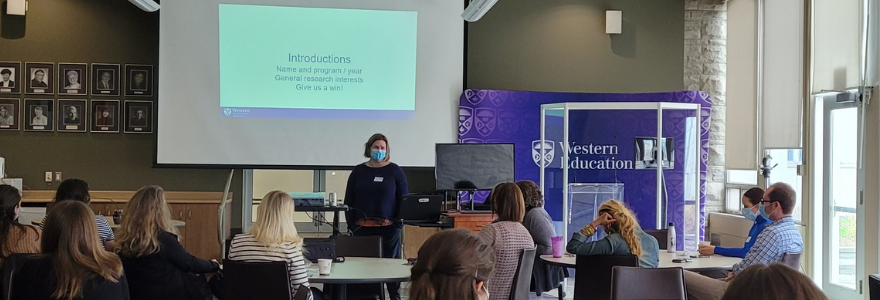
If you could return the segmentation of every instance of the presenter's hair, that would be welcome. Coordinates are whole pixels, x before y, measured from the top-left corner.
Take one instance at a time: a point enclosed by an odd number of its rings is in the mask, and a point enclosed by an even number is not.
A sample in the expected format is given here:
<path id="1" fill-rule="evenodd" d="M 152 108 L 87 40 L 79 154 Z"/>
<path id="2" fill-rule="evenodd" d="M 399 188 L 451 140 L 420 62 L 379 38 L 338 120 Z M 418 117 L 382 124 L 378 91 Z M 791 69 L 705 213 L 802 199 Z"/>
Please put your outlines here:
<path id="1" fill-rule="evenodd" d="M 632 254 L 638 256 L 642 256 L 642 249 L 640 240 L 636 233 L 639 226 L 638 222 L 634 214 L 628 209 L 624 203 L 616 200 L 609 200 L 601 205 L 599 211 L 599 215 L 606 212 L 618 221 L 609 225 L 605 229 L 606 233 L 610 234 L 617 233 L 621 235 L 630 249 Z"/>
<path id="2" fill-rule="evenodd" d="M 520 189 L 523 195 L 526 210 L 537 207 L 544 207 L 544 199 L 541 191 L 539 187 L 533 182 L 529 180 L 523 180 L 515 183 Z"/>
<path id="3" fill-rule="evenodd" d="M 390 148 L 390 144 L 386 136 L 380 133 L 376 133 L 371 136 L 365 144 L 364 157 L 369 158 L 371 157 L 371 148 L 373 144 L 377 141 L 384 141 L 386 144 L 386 153 L 385 158 L 381 161 L 390 161 L 390 157 L 391 153 Z"/>
<path id="4" fill-rule="evenodd" d="M 828 298 L 807 276 L 783 264 L 775 263 L 770 265 L 753 265 L 734 277 L 723 296 L 721 300 L 749 299 L 760 300 L 827 300 Z"/>
<path id="5" fill-rule="evenodd" d="M 522 222 L 525 214 L 525 204 L 523 199 L 523 195 L 519 187 L 514 183 L 509 182 L 498 184 L 492 191 L 492 204 L 493 210 L 498 216 L 498 221 L 507 221 Z"/>
<path id="6" fill-rule="evenodd" d="M 284 192 L 275 190 L 268 193 L 264 196 L 258 208 L 257 219 L 250 230 L 250 233 L 261 245 L 272 248 L 276 248 L 289 243 L 294 243 L 296 248 L 301 247 L 303 239 L 299 236 L 295 226 L 294 218 L 295 212 L 294 202 L 288 194 Z"/>
<path id="7" fill-rule="evenodd" d="M 125 207 L 120 226 L 116 231 L 117 253 L 124 257 L 141 257 L 158 252 L 160 248 L 159 236 L 163 232 L 169 232 L 173 234 L 178 234 L 177 229 L 172 226 L 170 210 L 164 196 L 164 190 L 158 186 L 145 186 L 137 191 Z"/>
<path id="8" fill-rule="evenodd" d="M 63 201 L 56 204 L 49 212 L 44 223 L 41 241 L 41 250 L 43 254 L 52 254 L 54 268 L 56 287 L 51 297 L 58 299 L 70 299 L 81 297 L 87 281 L 95 276 L 100 277 L 108 281 L 116 283 L 123 274 L 123 267 L 119 258 L 101 247 L 94 215 L 89 207 L 84 203 L 76 201 Z"/>
<path id="9" fill-rule="evenodd" d="M 485 285 L 494 271 L 495 256 L 493 248 L 466 229 L 443 230 L 431 236 L 418 251 L 418 260 L 411 270 L 411 283 L 409 299 L 414 300 L 477 300 L 476 284 L 481 282 Z"/>
<path id="10" fill-rule="evenodd" d="M 87 204 L 90 203 L 90 196 L 88 183 L 80 179 L 67 179 L 60 184 L 57 190 L 53 201 L 58 202 L 66 200 L 73 200 L 83 202 Z"/>
<path id="11" fill-rule="evenodd" d="M 742 195 L 747 198 L 750 203 L 754 205 L 758 205 L 761 201 L 763 197 L 764 191 L 763 189 L 756 187 L 748 190 Z"/>

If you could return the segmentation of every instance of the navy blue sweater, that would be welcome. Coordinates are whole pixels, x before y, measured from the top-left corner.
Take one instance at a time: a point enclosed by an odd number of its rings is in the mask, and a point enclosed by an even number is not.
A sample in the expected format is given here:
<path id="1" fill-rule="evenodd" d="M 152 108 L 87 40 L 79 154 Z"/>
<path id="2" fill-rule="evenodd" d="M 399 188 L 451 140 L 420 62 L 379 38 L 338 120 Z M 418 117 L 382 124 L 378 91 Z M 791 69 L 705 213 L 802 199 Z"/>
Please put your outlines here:
<path id="1" fill-rule="evenodd" d="M 390 163 L 384 167 L 376 168 L 369 167 L 364 164 L 357 165 L 351 173 L 348 179 L 345 195 L 344 203 L 353 209 L 346 213 L 346 222 L 353 227 L 358 220 L 366 218 L 383 218 L 397 222 L 398 208 L 403 196 L 408 194 L 407 180 L 403 171 L 399 166 L 394 163 Z"/>

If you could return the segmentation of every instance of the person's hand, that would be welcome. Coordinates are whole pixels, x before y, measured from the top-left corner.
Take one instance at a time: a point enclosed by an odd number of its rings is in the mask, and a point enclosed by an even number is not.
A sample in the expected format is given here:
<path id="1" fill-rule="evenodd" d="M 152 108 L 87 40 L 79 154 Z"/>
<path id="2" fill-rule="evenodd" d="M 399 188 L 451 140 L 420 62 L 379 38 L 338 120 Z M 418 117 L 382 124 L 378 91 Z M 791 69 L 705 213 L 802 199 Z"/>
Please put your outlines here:
<path id="1" fill-rule="evenodd" d="M 726 279 L 726 281 L 729 281 L 733 279 L 734 275 L 734 273 L 732 272 L 728 272 Z"/>
<path id="2" fill-rule="evenodd" d="M 713 255 L 714 253 L 715 246 L 709 245 L 699 245 L 699 249 L 698 250 L 701 255 L 710 256 L 708 255 Z"/>
<path id="3" fill-rule="evenodd" d="M 605 212 L 598 216 L 596 220 L 594 220 L 591 224 L 595 229 L 599 226 L 603 226 L 603 227 L 611 224 L 617 222 L 617 219 L 614 219 L 609 213 Z"/>
<path id="4" fill-rule="evenodd" d="M 215 263 L 219 266 L 219 270 L 222 270 L 223 269 L 223 265 L 220 263 L 215 259 L 211 259 L 211 262 Z"/>

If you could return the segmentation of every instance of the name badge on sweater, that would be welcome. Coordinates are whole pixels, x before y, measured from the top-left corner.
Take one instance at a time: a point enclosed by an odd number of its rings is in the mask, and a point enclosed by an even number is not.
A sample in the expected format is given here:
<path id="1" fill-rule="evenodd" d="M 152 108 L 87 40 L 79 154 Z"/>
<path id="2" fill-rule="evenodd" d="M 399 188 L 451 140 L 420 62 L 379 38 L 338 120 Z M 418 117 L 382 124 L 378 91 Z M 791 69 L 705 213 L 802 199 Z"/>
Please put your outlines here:
<path id="1" fill-rule="evenodd" d="M 745 243 L 747 243 L 751 240 L 751 236 L 749 236 L 745 241 Z"/>
<path id="2" fill-rule="evenodd" d="M 384 178 L 382 177 L 375 177 L 374 180 L 374 182 L 383 182 L 384 180 Z"/>

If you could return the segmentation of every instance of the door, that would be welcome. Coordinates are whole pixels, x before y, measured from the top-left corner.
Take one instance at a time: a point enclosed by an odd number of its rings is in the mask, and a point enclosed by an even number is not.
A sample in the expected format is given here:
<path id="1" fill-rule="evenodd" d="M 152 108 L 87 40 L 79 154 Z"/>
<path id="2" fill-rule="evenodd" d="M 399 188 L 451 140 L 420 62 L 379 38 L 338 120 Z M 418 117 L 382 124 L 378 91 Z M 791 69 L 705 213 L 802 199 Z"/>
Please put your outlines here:
<path id="1" fill-rule="evenodd" d="M 817 101 L 822 101 L 823 123 L 822 153 L 823 157 L 823 198 L 821 203 L 823 228 L 822 282 L 825 293 L 832 299 L 861 299 L 861 284 L 860 279 L 864 277 L 863 263 L 859 256 L 864 246 L 863 234 L 858 233 L 863 230 L 857 226 L 857 220 L 864 217 L 864 209 L 859 204 L 863 188 L 861 183 L 863 175 L 859 168 L 860 146 L 859 124 L 861 111 L 856 103 L 837 103 L 835 97 L 825 97 Z"/>

